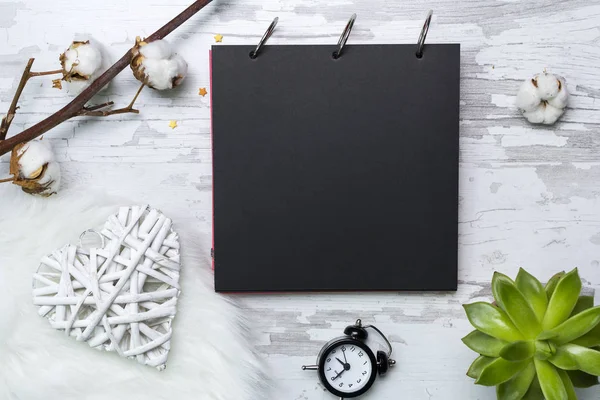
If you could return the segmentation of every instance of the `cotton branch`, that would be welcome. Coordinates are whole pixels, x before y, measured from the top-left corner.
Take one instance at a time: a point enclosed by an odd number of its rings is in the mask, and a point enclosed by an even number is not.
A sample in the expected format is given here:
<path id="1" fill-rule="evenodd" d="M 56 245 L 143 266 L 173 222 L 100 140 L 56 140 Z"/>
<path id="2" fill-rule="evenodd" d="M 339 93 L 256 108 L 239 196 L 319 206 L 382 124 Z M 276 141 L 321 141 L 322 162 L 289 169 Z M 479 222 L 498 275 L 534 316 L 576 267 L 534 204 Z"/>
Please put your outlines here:
<path id="1" fill-rule="evenodd" d="M 109 106 L 111 106 L 115 103 L 113 101 L 94 106 L 89 107 L 85 107 L 76 115 L 81 116 L 97 116 L 101 117 L 113 115 L 117 114 L 132 113 L 138 114 L 139 110 L 133 108 L 134 104 L 142 90 L 145 86 L 145 84 L 142 84 L 133 99 L 128 106 L 120 109 L 110 110 L 96 111 Z"/>
<path id="2" fill-rule="evenodd" d="M 99 111 L 98 106 L 88 107 L 86 112 L 86 103 L 124 69 L 130 64 L 132 57 L 132 53 L 129 49 L 127 53 L 100 76 L 87 88 L 68 104 L 57 112 L 33 126 L 16 135 L 5 140 L 0 140 L 0 155 L 6 154 L 14 148 L 17 144 L 29 141 L 41 135 L 67 120 L 76 116 L 83 115 L 89 116 L 99 112 L 103 117 L 105 112 Z M 193 4 L 146 39 L 149 42 L 156 40 L 162 39 L 194 15 L 213 0 L 196 0 Z M 129 106 L 123 109 L 113 110 L 113 113 L 135 112 L 133 108 L 133 101 Z M 107 115 L 111 115 L 110 111 L 106 111 Z M 16 100 L 14 100 L 15 106 L 16 111 Z M 13 116 L 10 121 L 14 118 L 14 109 Z M 3 121 L 2 126 L 6 125 Z"/>
<path id="3" fill-rule="evenodd" d="M 18 108 L 18 101 L 29 79 L 33 77 L 56 74 L 62 72 L 61 70 L 38 72 L 30 72 L 35 58 L 30 58 L 25 68 L 18 86 L 6 116 L 2 118 L 2 122 L 0 124 L 0 140 L 4 140 Z"/>

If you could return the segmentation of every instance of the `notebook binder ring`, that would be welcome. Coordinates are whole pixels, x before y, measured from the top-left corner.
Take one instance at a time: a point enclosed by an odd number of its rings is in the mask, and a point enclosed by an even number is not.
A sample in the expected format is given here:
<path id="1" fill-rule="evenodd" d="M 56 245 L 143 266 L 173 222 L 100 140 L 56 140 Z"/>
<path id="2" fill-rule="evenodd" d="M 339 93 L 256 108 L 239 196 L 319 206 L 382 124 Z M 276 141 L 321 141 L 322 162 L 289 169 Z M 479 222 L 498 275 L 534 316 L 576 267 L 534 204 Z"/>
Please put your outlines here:
<path id="1" fill-rule="evenodd" d="M 333 59 L 337 59 L 341 56 L 343 48 L 344 48 L 352 30 L 355 21 L 357 16 L 355 12 L 350 18 L 338 42 L 338 48 L 337 50 L 333 52 Z"/>
<path id="2" fill-rule="evenodd" d="M 253 59 L 257 58 L 258 54 L 260 50 L 272 34 L 278 22 L 279 18 L 275 17 L 269 26 L 259 42 L 257 46 L 254 50 L 250 52 L 250 58 Z"/>
<path id="3" fill-rule="evenodd" d="M 417 58 L 421 58 L 423 55 L 423 51 L 425 43 L 425 40 L 428 32 L 432 17 L 433 11 L 434 10 L 429 10 L 420 34 L 418 41 L 416 54 Z"/>

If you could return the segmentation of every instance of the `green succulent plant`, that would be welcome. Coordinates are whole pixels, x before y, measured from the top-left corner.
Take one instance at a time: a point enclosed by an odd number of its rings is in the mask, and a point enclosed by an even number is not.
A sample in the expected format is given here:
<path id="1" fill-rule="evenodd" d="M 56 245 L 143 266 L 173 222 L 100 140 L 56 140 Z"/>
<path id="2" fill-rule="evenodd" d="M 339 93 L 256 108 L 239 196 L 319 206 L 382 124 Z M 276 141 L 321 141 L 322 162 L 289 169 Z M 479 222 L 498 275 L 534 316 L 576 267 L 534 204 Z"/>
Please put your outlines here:
<path id="1" fill-rule="evenodd" d="M 553 276 L 544 287 L 536 278 L 521 268 L 515 281 L 500 273 L 495 273 L 492 282 L 492 291 L 495 303 L 478 302 L 464 306 L 469 321 L 477 329 L 462 339 L 466 346 L 480 354 L 471 365 L 467 373 L 478 385 L 495 386 L 498 400 L 577 400 L 574 387 L 590 387 L 597 384 L 600 373 L 600 306 L 594 307 L 592 296 L 580 296 L 582 283 L 576 268 L 569 273 L 561 272 Z"/>

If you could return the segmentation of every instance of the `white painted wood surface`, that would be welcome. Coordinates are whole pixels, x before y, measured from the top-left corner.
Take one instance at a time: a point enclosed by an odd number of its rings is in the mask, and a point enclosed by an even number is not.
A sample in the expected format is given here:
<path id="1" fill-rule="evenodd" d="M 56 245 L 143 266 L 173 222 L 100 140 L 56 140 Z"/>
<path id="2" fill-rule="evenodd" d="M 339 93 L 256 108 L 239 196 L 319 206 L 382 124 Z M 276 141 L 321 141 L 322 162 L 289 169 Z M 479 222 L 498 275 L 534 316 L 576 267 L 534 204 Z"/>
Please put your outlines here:
<path id="1" fill-rule="evenodd" d="M 427 8 L 435 11 L 427 42 L 460 42 L 462 46 L 459 261 L 459 288 L 457 293 L 420 293 L 269 295 L 236 296 L 249 315 L 258 339 L 257 350 L 266 358 L 275 387 L 264 399 L 301 400 L 333 399 L 318 385 L 316 374 L 299 370 L 302 364 L 312 363 L 322 345 L 358 317 L 377 325 L 392 338 L 398 364 L 386 378 L 378 380 L 365 400 L 495 399 L 493 388 L 476 387 L 464 374 L 475 355 L 459 341 L 470 329 L 460 304 L 490 297 L 489 279 L 495 269 L 514 276 L 521 265 L 545 279 L 558 270 L 578 266 L 589 289 L 600 289 L 600 160 L 598 155 L 600 119 L 600 46 L 600 6 L 597 1 L 488 0 L 470 1 L 302 0 L 217 0 L 169 37 L 190 64 L 190 75 L 181 88 L 164 94 L 145 89 L 138 103 L 141 115 L 123 115 L 105 119 L 75 119 L 61 125 L 44 136 L 53 143 L 62 165 L 65 188 L 92 188 L 150 204 L 173 216 L 176 224 L 192 224 L 206 234 L 198 246 L 210 249 L 211 179 L 209 96 L 199 97 L 198 88 L 209 86 L 208 53 L 215 33 L 224 34 L 223 44 L 255 44 L 275 15 L 281 21 L 269 44 L 335 43 L 351 12 L 359 15 L 349 43 L 415 43 Z M 189 1 L 128 0 L 80 1 L 5 0 L 0 3 L 0 110 L 6 111 L 27 58 L 35 56 L 34 70 L 57 69 L 58 57 L 76 33 L 89 33 L 109 46 L 115 59 L 133 44 L 136 35 L 148 35 L 187 6 Z M 520 81 L 544 69 L 565 76 L 573 98 L 565 115 L 555 127 L 535 127 L 528 125 L 511 104 Z M 50 78 L 37 78 L 26 87 L 11 134 L 46 117 L 68 101 L 68 94 L 51 88 Z M 138 86 L 130 72 L 125 70 L 98 102 L 110 100 L 126 105 Z M 581 399 L 600 399 L 599 388 L 581 392 Z M 0 178 L 9 171 L 6 156 L 0 161 Z M 178 128 L 171 130 L 168 120 L 178 120 Z"/>

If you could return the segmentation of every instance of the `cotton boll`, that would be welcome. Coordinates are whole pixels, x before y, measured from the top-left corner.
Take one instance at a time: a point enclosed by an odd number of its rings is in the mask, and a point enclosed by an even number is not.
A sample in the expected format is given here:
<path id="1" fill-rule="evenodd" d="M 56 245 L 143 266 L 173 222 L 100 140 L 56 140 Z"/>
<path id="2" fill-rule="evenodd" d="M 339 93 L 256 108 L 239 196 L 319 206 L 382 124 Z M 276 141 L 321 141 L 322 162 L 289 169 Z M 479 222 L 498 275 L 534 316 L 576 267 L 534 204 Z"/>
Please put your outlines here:
<path id="1" fill-rule="evenodd" d="M 176 73 L 175 78 L 176 78 L 173 82 L 173 87 L 179 86 L 187 74 L 188 70 L 188 65 L 181 55 L 176 54 L 170 59 L 176 63 L 176 70 L 172 73 Z"/>
<path id="2" fill-rule="evenodd" d="M 31 178 L 35 176 L 44 165 L 54 161 L 54 155 L 48 143 L 43 141 L 32 141 L 21 147 L 17 153 L 18 159 L 19 173 L 26 178 Z"/>
<path id="3" fill-rule="evenodd" d="M 61 64 L 63 68 L 64 81 L 79 80 L 89 80 L 102 64 L 102 55 L 98 47 L 89 41 L 74 41 L 64 53 L 60 57 Z"/>
<path id="4" fill-rule="evenodd" d="M 560 109 L 564 109 L 568 102 L 569 94 L 566 88 L 565 80 L 561 77 L 557 77 L 559 84 L 559 90 L 556 96 L 546 101 L 552 106 Z"/>
<path id="5" fill-rule="evenodd" d="M 187 68 L 187 64 L 183 60 L 183 64 L 177 59 L 174 58 L 170 59 L 145 59 L 142 64 L 146 77 L 147 85 L 155 89 L 160 90 L 170 89 L 171 88 L 178 85 L 185 75 Z M 180 56 L 175 56 L 182 60 Z"/>
<path id="6" fill-rule="evenodd" d="M 81 77 L 87 79 L 89 79 L 100 66 L 102 61 L 102 57 L 99 49 L 87 42 L 75 42 L 65 51 L 63 60 L 63 70 L 68 73 L 72 72 L 74 77 Z"/>
<path id="7" fill-rule="evenodd" d="M 539 95 L 542 100 L 548 100 L 555 97 L 559 91 L 559 82 L 557 78 L 552 74 L 547 73 L 543 73 L 538 75 L 534 78 L 537 83 L 537 87 L 539 92 Z"/>
<path id="8" fill-rule="evenodd" d="M 40 177 L 38 183 L 41 186 L 45 188 L 44 192 L 39 194 L 46 196 L 57 193 L 60 185 L 61 179 L 61 175 L 60 166 L 58 162 L 54 161 L 47 164 L 46 171 Z"/>
<path id="9" fill-rule="evenodd" d="M 104 46 L 98 41 L 87 35 L 78 37 L 60 57 L 63 73 L 64 86 L 69 93 L 76 95 L 91 85 L 94 80 L 108 69 L 111 65 L 110 57 Z M 109 85 L 106 85 L 101 91 L 106 90 Z"/>
<path id="10" fill-rule="evenodd" d="M 171 88 L 171 79 L 168 72 L 170 61 L 161 59 L 145 59 L 142 64 L 142 66 L 145 77 L 146 84 L 151 87 L 158 90 L 163 90 Z"/>
<path id="11" fill-rule="evenodd" d="M 516 101 L 516 106 L 522 110 L 527 111 L 533 111 L 539 106 L 540 102 L 540 98 L 538 92 L 538 88 L 534 84 L 533 78 L 530 80 L 526 80 L 521 86 L 517 94 Z"/>
<path id="12" fill-rule="evenodd" d="M 50 146 L 47 142 L 37 140 L 15 146 L 11 154 L 10 165 L 10 172 L 13 176 L 12 183 L 21 187 L 24 192 L 31 194 L 47 197 L 58 192 L 61 176 L 59 164 L 56 162 Z"/>
<path id="13" fill-rule="evenodd" d="M 544 118 L 543 123 L 546 124 L 550 125 L 555 123 L 560 117 L 564 112 L 564 109 L 560 108 L 557 108 L 549 104 L 546 104 L 544 112 Z"/>
<path id="14" fill-rule="evenodd" d="M 148 44 L 137 37 L 136 44 L 132 50 L 133 56 L 130 66 L 136 79 L 154 89 L 161 90 L 170 89 L 179 85 L 186 75 L 188 67 L 184 59 L 179 54 L 173 54 L 171 47 L 165 40 L 160 40 L 149 43 Z"/>
<path id="15" fill-rule="evenodd" d="M 139 52 L 145 57 L 151 59 L 167 59 L 171 57 L 172 51 L 170 43 L 163 39 L 154 41 L 140 47 Z"/>
<path id="16" fill-rule="evenodd" d="M 543 123 L 545 118 L 545 104 L 538 104 L 533 110 L 529 111 L 525 111 L 524 110 L 523 115 L 529 122 L 534 123 Z"/>
<path id="17" fill-rule="evenodd" d="M 529 122 L 534 123 L 552 124 L 556 122 L 564 112 L 569 97 L 564 78 L 560 77 L 545 72 L 534 77 L 534 78 L 526 80 L 520 87 L 516 97 L 515 105 L 522 111 L 523 115 Z"/>

